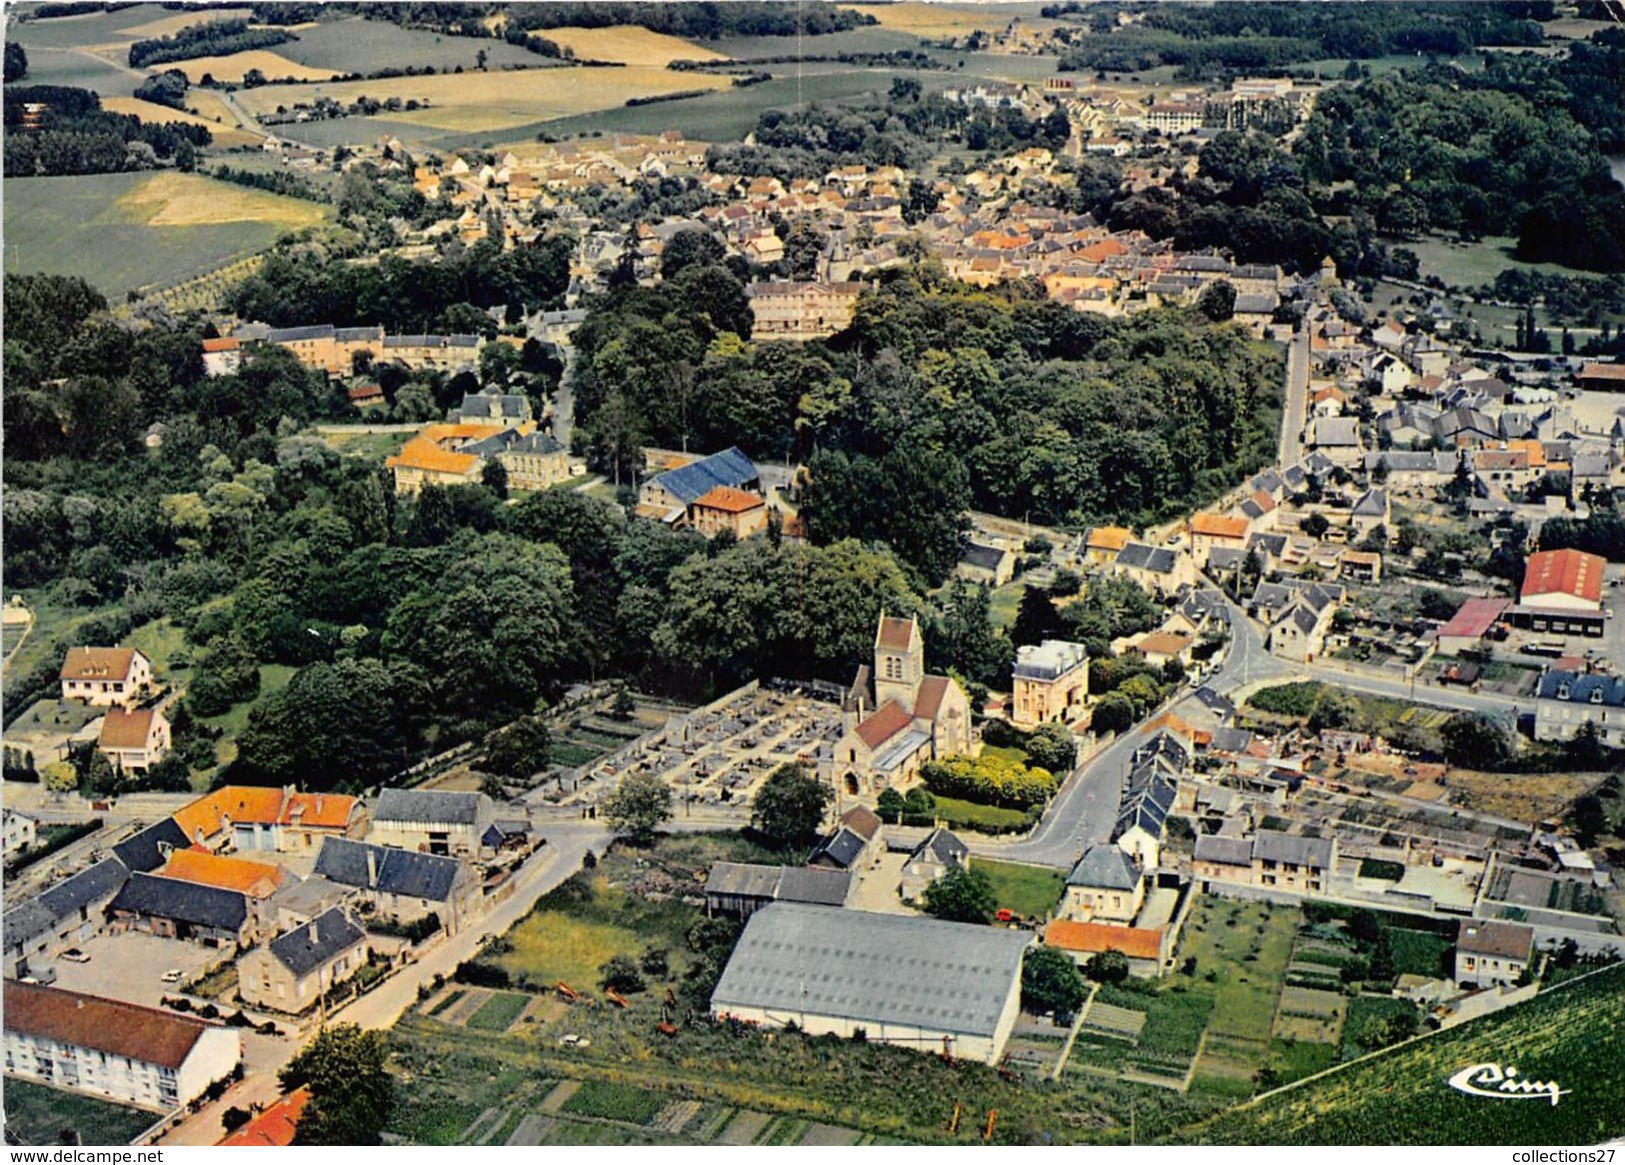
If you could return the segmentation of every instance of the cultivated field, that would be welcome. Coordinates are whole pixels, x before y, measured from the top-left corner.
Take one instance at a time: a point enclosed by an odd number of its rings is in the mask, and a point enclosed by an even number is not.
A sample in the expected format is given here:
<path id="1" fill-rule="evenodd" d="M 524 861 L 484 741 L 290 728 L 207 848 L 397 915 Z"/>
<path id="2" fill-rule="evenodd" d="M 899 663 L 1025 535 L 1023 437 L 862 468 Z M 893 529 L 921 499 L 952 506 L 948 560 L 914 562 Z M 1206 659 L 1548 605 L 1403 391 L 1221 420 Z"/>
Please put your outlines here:
<path id="1" fill-rule="evenodd" d="M 220 8 L 183 12 L 120 29 L 119 35 L 132 41 L 169 36 L 184 28 L 207 23 L 231 20 L 250 20 L 254 14 L 252 8 Z"/>
<path id="2" fill-rule="evenodd" d="M 1276 1094 L 1174 1138 L 1181 1141 L 1251 1144 L 1596 1144 L 1625 1132 L 1625 1107 L 1621 1107 L 1619 1067 L 1625 1060 L 1625 965 L 1541 995 L 1533 1001 L 1391 1051 L 1303 1085 Z M 1461 1092 L 1449 1085 L 1451 1077 L 1475 1063 L 1516 1069 L 1524 1080 L 1555 1081 L 1565 1092 L 1554 1105 L 1545 1099 L 1500 1100 Z"/>
<path id="3" fill-rule="evenodd" d="M 151 176 L 118 199 L 114 209 L 134 220 L 156 227 L 194 226 L 244 222 L 264 223 L 285 230 L 295 230 L 314 225 L 327 217 L 327 209 L 317 204 L 190 174 L 163 172 Z"/>
<path id="4" fill-rule="evenodd" d="M 638 26 L 614 26 L 593 29 L 564 27 L 548 29 L 540 34 L 583 59 L 621 62 L 626 64 L 664 68 L 673 60 L 691 60 L 708 61 L 725 59 L 722 54 L 689 41 L 655 32 Z"/>
<path id="5" fill-rule="evenodd" d="M 20 85 L 58 85 L 92 90 L 105 98 L 112 96 L 131 96 L 141 79 L 138 74 L 120 68 L 93 54 L 75 49 L 28 46 L 27 50 L 29 61 L 28 73 Z"/>
<path id="6" fill-rule="evenodd" d="M 994 32 L 1003 30 L 1015 16 L 1021 15 L 1027 24 L 1037 12 L 1008 5 L 986 6 L 912 2 L 906 0 L 900 3 L 867 5 L 863 4 L 841 5 L 846 8 L 875 17 L 883 28 L 900 30 L 924 37 L 966 36 L 978 30 Z"/>
<path id="7" fill-rule="evenodd" d="M 102 100 L 103 108 L 111 112 L 134 115 L 144 122 L 155 124 L 187 124 L 204 126 L 212 132 L 214 144 L 224 148 L 257 144 L 263 140 L 262 135 L 254 134 L 227 124 L 221 124 L 200 115 L 132 97 L 109 97 Z"/>
<path id="8" fill-rule="evenodd" d="M 121 299 L 132 288 L 166 286 L 209 272 L 234 259 L 265 248 L 287 229 L 286 222 L 323 210 L 311 204 L 236 187 L 195 176 L 123 173 L 72 177 L 8 178 L 4 182 L 5 271 L 21 273 L 41 272 L 82 276 L 110 297 Z M 154 191 L 139 192 L 131 202 L 118 205 L 124 197 L 159 178 L 181 179 L 183 186 L 220 192 L 223 203 L 233 202 L 241 195 L 274 201 L 259 204 L 263 218 L 221 218 L 207 207 L 199 208 L 206 216 L 192 225 L 153 226 L 151 219 L 157 214 L 169 220 L 200 201 L 196 197 L 169 208 L 169 198 L 154 199 Z"/>
<path id="9" fill-rule="evenodd" d="M 389 114 L 392 120 L 467 133 L 503 129 L 621 106 L 629 98 L 689 90 L 728 88 L 729 78 L 697 74 L 685 74 L 647 67 L 605 68 L 592 67 L 410 77 L 321 85 L 320 94 L 347 104 L 364 95 L 379 100 L 394 97 L 430 102 L 430 109 Z M 305 86 L 272 85 L 242 92 L 237 98 L 251 113 L 262 114 L 313 95 Z"/>
<path id="10" fill-rule="evenodd" d="M 209 56 L 174 62 L 163 67 L 181 69 L 193 84 L 197 84 L 205 74 L 211 75 L 218 81 L 240 81 L 248 71 L 256 69 L 269 79 L 291 78 L 303 81 L 326 81 L 344 71 L 330 68 L 310 68 L 271 50 L 251 50 L 220 56 Z"/>

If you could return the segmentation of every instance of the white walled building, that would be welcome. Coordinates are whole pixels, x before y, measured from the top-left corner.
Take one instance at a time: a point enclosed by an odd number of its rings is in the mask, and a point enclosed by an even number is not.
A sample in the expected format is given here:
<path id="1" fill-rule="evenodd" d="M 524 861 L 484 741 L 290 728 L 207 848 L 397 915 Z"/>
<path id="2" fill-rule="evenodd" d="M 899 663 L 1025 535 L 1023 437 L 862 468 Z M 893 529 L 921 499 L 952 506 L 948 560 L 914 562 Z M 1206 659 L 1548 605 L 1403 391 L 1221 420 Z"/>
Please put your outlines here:
<path id="1" fill-rule="evenodd" d="M 231 1075 L 241 1060 L 241 1040 L 236 1029 L 110 999 L 7 980 L 4 986 L 4 1034 L 5 1070 L 8 1075 L 152 1109 L 168 1112 L 200 1096 L 211 1084 Z"/>

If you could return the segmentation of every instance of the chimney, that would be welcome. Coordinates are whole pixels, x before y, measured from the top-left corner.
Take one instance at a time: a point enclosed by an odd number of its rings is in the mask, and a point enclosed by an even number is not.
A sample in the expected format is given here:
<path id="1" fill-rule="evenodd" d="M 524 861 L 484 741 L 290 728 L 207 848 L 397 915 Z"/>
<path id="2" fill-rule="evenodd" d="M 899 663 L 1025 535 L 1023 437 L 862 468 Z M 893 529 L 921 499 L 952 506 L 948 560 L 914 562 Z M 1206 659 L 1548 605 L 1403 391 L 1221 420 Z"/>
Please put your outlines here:
<path id="1" fill-rule="evenodd" d="M 312 919 L 309 925 L 310 944 L 313 946 L 319 945 L 318 920 Z"/>
<path id="2" fill-rule="evenodd" d="M 366 853 L 368 872 L 368 889 L 375 889 L 378 881 L 376 851 L 368 846 Z"/>

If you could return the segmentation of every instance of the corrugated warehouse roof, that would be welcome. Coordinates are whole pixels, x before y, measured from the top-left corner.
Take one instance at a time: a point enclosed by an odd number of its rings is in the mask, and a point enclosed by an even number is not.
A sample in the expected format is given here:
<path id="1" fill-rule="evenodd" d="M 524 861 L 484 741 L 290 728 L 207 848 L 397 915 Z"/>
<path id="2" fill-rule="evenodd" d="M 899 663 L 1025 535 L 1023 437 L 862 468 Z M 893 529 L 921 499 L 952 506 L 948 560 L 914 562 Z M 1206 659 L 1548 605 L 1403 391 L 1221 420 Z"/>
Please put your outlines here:
<path id="1" fill-rule="evenodd" d="M 992 1037 L 1020 971 L 1023 953 L 1033 940 L 1028 932 L 897 915 L 841 910 L 824 906 L 774 903 L 753 914 L 711 998 L 714 1011 L 750 1008 L 782 1013 L 786 1019 L 808 1014 L 872 1023 L 892 1024 L 964 1035 Z"/>

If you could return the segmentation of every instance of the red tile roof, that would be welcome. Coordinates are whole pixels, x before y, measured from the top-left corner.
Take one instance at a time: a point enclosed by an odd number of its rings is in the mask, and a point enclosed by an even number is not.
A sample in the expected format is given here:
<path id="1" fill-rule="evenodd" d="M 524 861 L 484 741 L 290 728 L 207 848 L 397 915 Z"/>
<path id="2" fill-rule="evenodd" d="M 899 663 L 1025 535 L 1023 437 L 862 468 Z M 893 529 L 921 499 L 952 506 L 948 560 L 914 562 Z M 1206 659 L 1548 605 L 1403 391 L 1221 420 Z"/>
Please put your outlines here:
<path id="1" fill-rule="evenodd" d="M 53 988 L 24 984 L 7 979 L 4 984 L 3 997 L 6 1030 L 178 1070 L 207 1026 L 201 1021 L 119 1001 Z"/>
<path id="2" fill-rule="evenodd" d="M 1614 380 L 1625 381 L 1625 363 L 1591 363 L 1584 365 L 1578 375 L 1578 379 L 1587 380 Z"/>
<path id="3" fill-rule="evenodd" d="M 737 514 L 765 506 L 765 500 L 744 490 L 726 486 L 716 486 L 692 503 L 695 507 Z"/>
<path id="4" fill-rule="evenodd" d="M 1050 924 L 1044 935 L 1044 944 L 1066 951 L 1091 954 L 1115 950 L 1132 959 L 1153 960 L 1159 959 L 1162 937 L 1162 931 L 1067 920 L 1058 920 Z"/>
<path id="5" fill-rule="evenodd" d="M 840 823 L 868 840 L 872 840 L 882 824 L 881 819 L 872 811 L 862 806 L 857 806 L 843 814 Z"/>
<path id="6" fill-rule="evenodd" d="M 889 701 L 857 726 L 856 731 L 858 735 L 870 749 L 878 748 L 912 723 L 913 717 L 896 699 Z"/>
<path id="7" fill-rule="evenodd" d="M 1509 605 L 1509 601 L 1503 598 L 1476 598 L 1467 600 L 1445 625 L 1438 630 L 1439 637 L 1453 637 L 1477 639 L 1486 634 Z"/>
<path id="8" fill-rule="evenodd" d="M 222 338 L 207 339 L 203 341 L 202 348 L 204 352 L 209 353 L 239 350 L 241 345 L 238 339 L 231 337 L 220 337 Z"/>
<path id="9" fill-rule="evenodd" d="M 882 616 L 877 637 L 877 645 L 892 650 L 906 650 L 911 646 L 914 632 L 914 620 Z"/>
<path id="10" fill-rule="evenodd" d="M 273 864 L 217 855 L 211 852 L 189 849 L 172 851 L 166 864 L 156 872 L 159 876 L 233 891 L 257 898 L 269 897 L 284 881 L 284 869 Z"/>
<path id="11" fill-rule="evenodd" d="M 1248 528 L 1247 519 L 1227 517 L 1205 512 L 1194 515 L 1190 520 L 1190 530 L 1193 535 L 1230 538 L 1235 539 L 1245 539 Z"/>
<path id="12" fill-rule="evenodd" d="M 58 678 L 81 680 L 97 679 L 104 680 L 127 680 L 137 651 L 130 648 L 71 647 L 67 653 Z"/>
<path id="13" fill-rule="evenodd" d="M 1545 595 L 1562 593 L 1595 603 L 1600 602 L 1606 561 L 1600 557 L 1571 549 L 1535 553 L 1529 558 L 1521 592 L 1524 603 Z"/>
<path id="14" fill-rule="evenodd" d="M 156 709 L 141 709 L 134 712 L 112 707 L 106 714 L 99 737 L 99 744 L 102 748 L 115 749 L 144 749 L 148 744 L 154 720 L 159 714 Z"/>
<path id="15" fill-rule="evenodd" d="M 928 675 L 922 681 L 917 693 L 914 714 L 915 718 L 934 721 L 940 712 L 943 699 L 952 680 L 947 677 Z"/>
<path id="16" fill-rule="evenodd" d="M 300 1119 L 311 1098 L 308 1086 L 302 1087 L 282 1098 L 246 1124 L 217 1143 L 221 1146 L 233 1146 L 284 1147 L 292 1145 Z"/>

